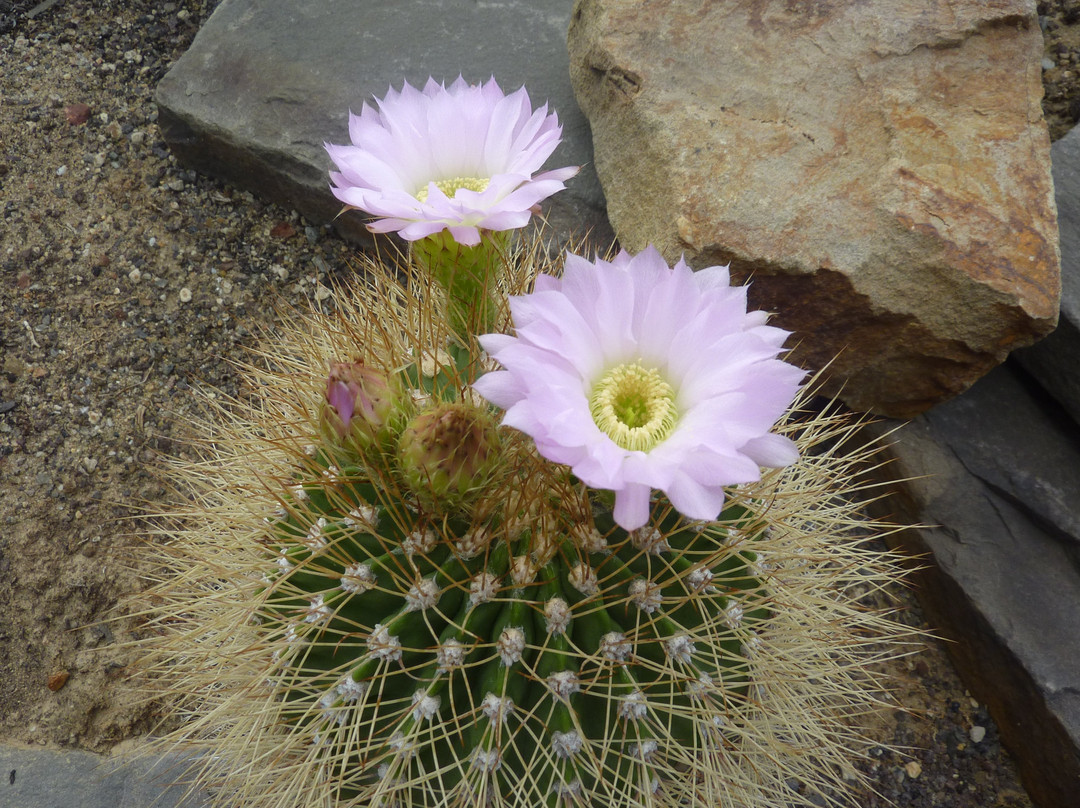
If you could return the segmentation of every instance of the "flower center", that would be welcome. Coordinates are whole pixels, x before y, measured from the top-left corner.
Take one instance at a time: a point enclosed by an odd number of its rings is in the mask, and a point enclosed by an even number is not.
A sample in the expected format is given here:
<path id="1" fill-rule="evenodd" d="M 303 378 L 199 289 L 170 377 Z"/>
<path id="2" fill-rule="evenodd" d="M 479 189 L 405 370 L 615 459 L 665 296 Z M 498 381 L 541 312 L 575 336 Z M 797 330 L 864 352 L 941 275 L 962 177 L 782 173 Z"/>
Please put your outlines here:
<path id="1" fill-rule="evenodd" d="M 637 362 L 618 366 L 606 373 L 594 386 L 590 399 L 590 411 L 596 425 L 619 446 L 630 451 L 649 451 L 668 437 L 678 420 L 674 391 L 655 368 L 645 368 Z"/>
<path id="2" fill-rule="evenodd" d="M 456 177 L 447 179 L 432 181 L 448 198 L 453 198 L 459 189 L 466 189 L 471 191 L 480 192 L 486 190 L 490 183 L 490 179 L 482 177 Z M 426 202 L 428 197 L 428 188 L 426 184 L 416 193 L 417 200 L 422 203 Z"/>

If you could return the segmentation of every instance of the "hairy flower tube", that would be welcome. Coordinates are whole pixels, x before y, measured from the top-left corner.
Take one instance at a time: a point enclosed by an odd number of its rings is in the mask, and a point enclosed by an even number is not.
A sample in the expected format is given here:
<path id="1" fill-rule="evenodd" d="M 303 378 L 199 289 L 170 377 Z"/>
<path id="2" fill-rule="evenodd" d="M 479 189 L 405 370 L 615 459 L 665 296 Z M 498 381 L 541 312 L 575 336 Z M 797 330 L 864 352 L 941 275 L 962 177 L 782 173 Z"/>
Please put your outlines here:
<path id="1" fill-rule="evenodd" d="M 477 496 L 489 477 L 499 449 L 495 424 L 486 410 L 461 403 L 444 403 L 427 408 L 409 422 L 399 441 L 400 464 L 405 482 L 425 504 L 440 503 L 444 506 L 460 503 Z"/>
<path id="2" fill-rule="evenodd" d="M 480 344 L 505 368 L 483 375 L 473 386 L 483 396 L 506 411 L 502 422 L 532 436 L 542 457 L 568 466 L 588 487 L 615 491 L 614 519 L 629 531 L 649 522 L 651 489 L 660 489 L 679 512 L 692 519 L 715 520 L 724 506 L 724 487 L 759 480 L 761 466 L 782 467 L 797 461 L 798 453 L 790 438 L 769 433 L 796 396 L 804 371 L 777 358 L 789 333 L 766 324 L 766 312 L 747 310 L 746 287 L 731 286 L 727 267 L 715 266 L 694 272 L 681 260 L 672 268 L 651 246 L 634 258 L 624 251 L 609 262 L 568 254 L 563 277 L 538 275 L 532 293 L 510 299 L 515 335 L 490 334 L 480 337 Z"/>
<path id="3" fill-rule="evenodd" d="M 458 243 L 471 246 L 479 244 L 482 230 L 500 231 L 524 227 L 537 203 L 564 188 L 563 181 L 577 173 L 577 166 L 539 172 L 560 141 L 561 130 L 556 113 L 548 114 L 546 105 L 534 111 L 524 87 L 506 96 L 494 79 L 472 86 L 460 77 L 447 88 L 430 77 L 422 91 L 405 82 L 400 93 L 391 88 L 375 108 L 365 103 L 359 116 L 350 114 L 350 145 L 324 144 L 338 171 L 331 172 L 333 194 L 345 204 L 378 217 L 368 227 L 374 232 L 396 232 L 410 242 L 447 230 Z"/>

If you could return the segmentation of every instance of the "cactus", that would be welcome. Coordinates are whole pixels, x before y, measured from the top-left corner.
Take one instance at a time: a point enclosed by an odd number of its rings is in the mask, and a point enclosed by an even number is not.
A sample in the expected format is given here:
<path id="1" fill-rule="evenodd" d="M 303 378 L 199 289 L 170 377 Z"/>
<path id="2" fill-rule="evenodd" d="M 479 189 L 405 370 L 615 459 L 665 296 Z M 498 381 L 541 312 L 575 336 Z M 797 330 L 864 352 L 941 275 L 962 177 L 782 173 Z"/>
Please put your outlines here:
<path id="1" fill-rule="evenodd" d="M 196 769 L 199 782 L 215 784 L 221 806 L 624 806 L 841 804 L 848 780 L 860 777 L 850 761 L 871 745 L 858 724 L 881 699 L 873 662 L 910 650 L 904 629 L 858 604 L 857 597 L 898 577 L 896 559 L 867 545 L 885 527 L 866 520 L 851 496 L 865 488 L 858 471 L 873 450 L 836 451 L 855 428 L 835 413 L 793 419 L 781 428 L 801 446 L 800 463 L 733 490 L 717 522 L 689 523 L 662 498 L 653 500 L 649 525 L 628 533 L 613 522 L 610 497 L 589 491 L 562 466 L 543 461 L 525 435 L 494 427 L 493 415 L 469 391 L 478 363 L 446 338 L 455 328 L 440 312 L 438 289 L 405 262 L 389 275 L 376 267 L 338 295 L 336 315 L 293 315 L 264 347 L 263 365 L 244 368 L 261 398 L 215 404 L 202 428 L 212 437 L 199 459 L 176 462 L 176 478 L 195 493 L 194 506 L 175 513 L 159 548 L 170 569 L 148 593 L 145 671 L 185 719 L 162 743 L 189 742 L 211 751 Z M 539 270 L 554 271 L 538 242 L 526 242 L 507 265 L 506 290 L 522 291 Z"/>

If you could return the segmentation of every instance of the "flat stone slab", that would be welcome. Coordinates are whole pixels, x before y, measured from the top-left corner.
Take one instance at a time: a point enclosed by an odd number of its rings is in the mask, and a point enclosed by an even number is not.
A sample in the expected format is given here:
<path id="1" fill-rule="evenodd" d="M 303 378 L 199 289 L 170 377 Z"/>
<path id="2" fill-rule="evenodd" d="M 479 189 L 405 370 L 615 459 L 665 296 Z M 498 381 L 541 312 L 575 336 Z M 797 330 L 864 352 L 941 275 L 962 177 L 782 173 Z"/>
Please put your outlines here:
<path id="1" fill-rule="evenodd" d="M 81 751 L 0 746 L 0 808 L 206 808 L 210 801 L 203 792 L 190 793 L 187 786 L 177 782 L 181 778 L 184 766 L 182 758 L 170 758 L 160 761 L 113 756 L 107 757 Z"/>
<path id="2" fill-rule="evenodd" d="M 406 80 L 419 87 L 431 76 L 448 84 L 460 74 L 474 84 L 494 76 L 506 92 L 525 84 L 535 107 L 547 102 L 563 124 L 563 142 L 548 161 L 548 167 L 583 165 L 567 189 L 544 203 L 544 209 L 557 234 L 582 233 L 592 227 L 600 244 L 611 244 L 600 185 L 592 166 L 592 145 L 587 122 L 573 98 L 565 42 L 573 0 L 512 0 L 496 3 L 456 0 L 364 4 L 362 11 L 331 0 L 224 0 L 199 32 L 190 48 L 160 82 L 156 95 L 161 133 L 181 163 L 293 208 L 315 223 L 330 222 L 342 207 L 329 191 L 328 161 L 323 142 L 348 143 L 347 114 Z M 345 237 L 366 239 L 362 215 L 353 213 L 335 222 Z"/>
<path id="3" fill-rule="evenodd" d="M 1076 808 L 1080 803 L 1080 496 L 1080 433 L 1055 403 L 1033 390 L 1010 363 L 994 370 L 964 394 L 911 421 L 892 437 L 895 462 L 887 468 L 891 479 L 908 478 L 883 504 L 901 522 L 929 525 L 905 531 L 899 543 L 930 562 L 915 578 L 927 617 L 948 642 L 946 646 L 972 695 L 987 705 L 1034 801 L 1042 808 Z M 876 431 L 897 425 L 884 423 Z"/>

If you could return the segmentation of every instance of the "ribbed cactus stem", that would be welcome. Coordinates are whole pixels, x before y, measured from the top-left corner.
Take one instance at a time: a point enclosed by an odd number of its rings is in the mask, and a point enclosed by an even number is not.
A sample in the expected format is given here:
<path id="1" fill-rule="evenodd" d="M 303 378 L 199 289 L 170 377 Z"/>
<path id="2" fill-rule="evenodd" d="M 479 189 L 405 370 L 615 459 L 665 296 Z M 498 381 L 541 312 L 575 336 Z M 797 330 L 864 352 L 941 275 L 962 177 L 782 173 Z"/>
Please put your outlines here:
<path id="1" fill-rule="evenodd" d="M 854 470 L 869 453 L 813 455 L 812 445 L 851 437 L 851 426 L 827 414 L 786 432 L 800 439 L 800 463 L 729 491 L 726 508 L 715 523 L 688 523 L 663 498 L 648 503 L 648 523 L 629 533 L 614 523 L 612 496 L 588 491 L 565 467 L 540 459 L 530 438 L 504 428 L 469 395 L 481 359 L 468 347 L 445 339 L 456 330 L 431 305 L 430 280 L 411 263 L 399 267 L 408 284 L 397 285 L 376 265 L 338 304 L 339 312 L 293 334 L 252 385 L 269 396 L 235 415 L 224 409 L 208 457 L 188 463 L 183 481 L 199 498 L 160 547 L 178 573 L 151 590 L 149 646 L 155 673 L 195 706 L 169 743 L 202 742 L 208 781 L 221 780 L 219 808 L 487 807 L 680 808 L 685 805 L 805 806 L 826 802 L 856 773 L 844 760 L 870 746 L 850 721 L 878 707 L 881 688 L 868 670 L 883 655 L 903 653 L 901 630 L 855 602 L 862 585 L 880 588 L 898 576 L 892 559 L 847 533 L 864 518 L 842 493 L 861 490 Z M 630 400 L 652 379 L 645 367 L 597 406 L 613 408 L 629 429 L 645 428 L 653 417 Z M 526 290 L 536 266 L 503 278 L 513 295 Z M 326 358 L 358 356 L 363 370 L 327 369 Z M 297 378 L 307 372 L 311 390 L 298 392 Z M 792 779 L 808 784 L 804 794 L 790 789 Z"/>
<path id="2" fill-rule="evenodd" d="M 732 506 L 721 526 L 697 530 L 666 510 L 655 523 L 629 533 L 615 527 L 604 508 L 581 521 L 539 530 L 510 531 L 519 501 L 484 509 L 484 521 L 433 519 L 422 508 L 390 517 L 378 487 L 356 466 L 330 471 L 329 456 L 317 452 L 306 474 L 284 498 L 286 517 L 267 522 L 267 578 L 259 628 L 278 650 L 278 686 L 289 720 L 318 736 L 348 787 L 341 792 L 362 801 L 393 792 L 407 804 L 426 804 L 437 772 L 439 793 L 468 793 L 528 781 L 536 802 L 556 807 L 569 799 L 600 806 L 613 782 L 655 785 L 685 754 L 680 750 L 717 742 L 718 719 L 739 723 L 751 667 L 741 650 L 750 639 L 749 627 L 767 618 L 768 588 L 752 571 L 754 535 L 763 527 L 744 506 Z"/>

